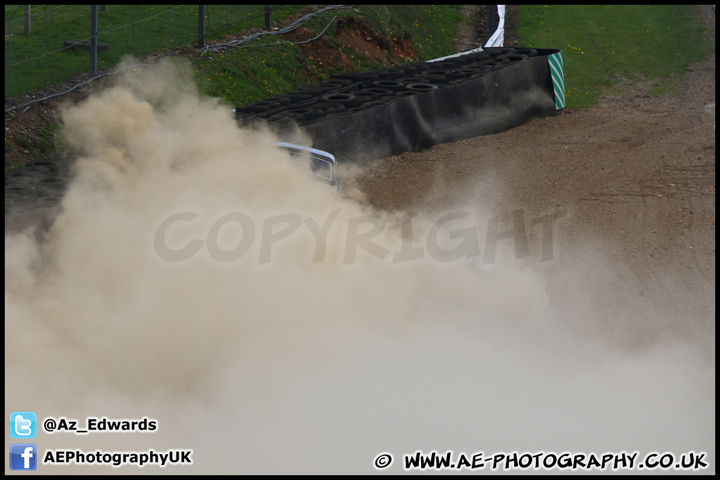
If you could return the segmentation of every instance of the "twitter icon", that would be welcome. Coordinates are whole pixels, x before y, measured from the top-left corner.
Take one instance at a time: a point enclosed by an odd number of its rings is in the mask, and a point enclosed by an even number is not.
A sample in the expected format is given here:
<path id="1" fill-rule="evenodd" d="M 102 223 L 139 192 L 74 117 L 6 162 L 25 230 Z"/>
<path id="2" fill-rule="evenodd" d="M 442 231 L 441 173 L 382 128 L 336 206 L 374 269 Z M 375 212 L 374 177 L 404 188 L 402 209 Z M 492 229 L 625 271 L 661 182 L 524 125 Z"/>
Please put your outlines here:
<path id="1" fill-rule="evenodd" d="M 11 438 L 20 439 L 30 439 L 35 438 L 37 430 L 36 431 L 37 421 L 36 414 L 33 412 L 13 412 L 10 416 L 10 434 Z"/>

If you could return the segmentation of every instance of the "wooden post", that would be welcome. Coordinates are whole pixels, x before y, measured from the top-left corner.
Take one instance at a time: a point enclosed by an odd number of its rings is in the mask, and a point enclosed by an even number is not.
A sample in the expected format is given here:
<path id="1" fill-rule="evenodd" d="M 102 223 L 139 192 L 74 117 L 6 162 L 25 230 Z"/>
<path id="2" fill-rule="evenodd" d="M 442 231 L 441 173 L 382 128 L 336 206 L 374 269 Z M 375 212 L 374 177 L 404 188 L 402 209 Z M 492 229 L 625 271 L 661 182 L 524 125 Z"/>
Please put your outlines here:
<path id="1" fill-rule="evenodd" d="M 199 5 L 198 22 L 198 48 L 202 48 L 206 45 L 204 44 L 205 38 L 205 23 L 204 19 L 205 15 L 205 5 Z"/>
<path id="2" fill-rule="evenodd" d="M 91 77 L 97 77 L 97 33 L 98 27 L 97 23 L 98 19 L 98 12 L 97 5 L 91 5 L 91 27 L 90 50 L 90 63 Z"/>
<path id="3" fill-rule="evenodd" d="M 31 21 L 30 14 L 31 6 L 29 5 L 25 5 L 23 6 L 24 12 L 24 34 L 29 35 L 31 32 Z"/>

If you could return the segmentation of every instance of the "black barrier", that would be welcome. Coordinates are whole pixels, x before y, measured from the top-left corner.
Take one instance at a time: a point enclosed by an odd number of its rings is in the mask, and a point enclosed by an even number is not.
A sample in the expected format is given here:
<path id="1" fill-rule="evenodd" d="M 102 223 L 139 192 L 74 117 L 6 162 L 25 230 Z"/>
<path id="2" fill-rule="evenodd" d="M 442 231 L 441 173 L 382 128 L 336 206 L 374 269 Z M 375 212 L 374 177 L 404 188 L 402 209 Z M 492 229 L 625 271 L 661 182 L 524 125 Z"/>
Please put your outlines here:
<path id="1" fill-rule="evenodd" d="M 5 233 L 18 232 L 29 226 L 38 226 L 37 234 L 41 236 L 48 227 L 59 210 L 60 202 L 69 183 L 70 175 L 70 170 L 67 162 L 62 159 L 55 157 L 28 163 L 24 167 L 5 173 Z"/>
<path id="2" fill-rule="evenodd" d="M 313 138 L 313 147 L 331 152 L 340 160 L 361 160 L 398 154 L 407 151 L 418 151 L 439 144 L 477 136 L 497 133 L 517 126 L 536 118 L 556 113 L 555 97 L 548 56 L 560 51 L 553 49 L 533 49 L 537 54 L 531 57 L 518 55 L 500 68 L 471 78 L 462 79 L 456 84 L 437 84 L 440 88 L 428 88 L 413 95 L 397 95 L 394 99 L 366 108 L 320 119 L 300 127 Z"/>
<path id="3" fill-rule="evenodd" d="M 555 49 L 539 49 L 499 47 L 486 49 L 481 53 L 469 53 L 440 62 L 415 62 L 372 72 L 341 74 L 317 86 L 270 98 L 236 109 L 236 117 L 241 124 L 260 120 L 269 122 L 281 136 L 299 127 L 312 138 L 313 147 L 331 152 L 339 162 L 379 158 L 408 151 L 419 151 L 439 144 L 476 136 L 497 133 L 522 124 L 534 118 L 551 115 L 564 106 L 562 60 Z M 5 229 L 14 231 L 30 224 L 39 224 L 39 218 L 52 219 L 69 181 L 69 166 L 59 159 L 46 159 L 5 174 Z"/>

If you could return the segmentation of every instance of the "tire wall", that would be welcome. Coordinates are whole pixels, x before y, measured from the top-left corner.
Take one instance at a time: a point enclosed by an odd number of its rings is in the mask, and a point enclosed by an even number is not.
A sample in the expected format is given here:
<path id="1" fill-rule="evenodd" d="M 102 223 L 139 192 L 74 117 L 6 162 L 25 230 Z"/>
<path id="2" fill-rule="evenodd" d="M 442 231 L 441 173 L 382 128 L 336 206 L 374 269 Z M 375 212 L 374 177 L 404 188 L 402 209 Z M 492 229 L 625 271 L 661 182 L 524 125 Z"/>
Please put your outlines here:
<path id="1" fill-rule="evenodd" d="M 5 173 L 5 234 L 19 232 L 30 226 L 38 227 L 36 231 L 41 235 L 48 227 L 57 214 L 60 208 L 60 202 L 69 183 L 70 177 L 70 170 L 67 163 L 63 160 L 58 158 L 48 158 L 28 163 L 24 167 Z"/>
<path id="2" fill-rule="evenodd" d="M 313 139 L 313 147 L 332 152 L 340 160 L 359 160 L 393 155 L 408 151 L 418 151 L 439 144 L 476 136 L 497 133 L 525 123 L 532 119 L 556 113 L 555 96 L 547 56 L 560 50 L 539 49 L 536 56 L 515 64 L 457 84 L 410 96 L 400 97 L 384 104 L 346 115 L 328 118 L 302 127 Z"/>
<path id="3" fill-rule="evenodd" d="M 426 149 L 439 144 L 476 136 L 496 133 L 515 127 L 535 118 L 553 114 L 565 104 L 556 104 L 548 57 L 560 51 L 553 49 L 532 49 L 531 56 L 519 55 L 518 51 L 528 53 L 528 49 L 518 47 L 509 49 L 483 50 L 498 58 L 509 51 L 514 61 L 500 64 L 491 62 L 492 68 L 454 82 L 438 81 L 439 75 L 422 76 L 423 69 L 441 69 L 438 63 L 414 64 L 418 70 L 414 73 L 395 72 L 397 80 L 381 83 L 382 89 L 365 78 L 373 73 L 355 74 L 359 79 L 343 81 L 338 79 L 279 98 L 258 102 L 249 107 L 264 112 L 257 115 L 259 120 L 269 120 L 282 138 L 284 133 L 296 133 L 298 127 L 312 138 L 313 147 L 333 153 L 339 162 L 359 161 Z M 5 233 L 21 230 L 31 225 L 47 225 L 54 217 L 69 180 L 69 169 L 64 160 L 47 158 L 5 174 Z M 330 94 L 334 99 L 353 98 L 353 105 L 324 100 Z M 465 52 L 453 60 L 472 62 L 474 53 Z M 562 63 L 554 65 L 556 80 L 562 79 Z M 237 107 L 236 115 L 241 121 L 243 107 Z M 278 113 L 283 121 L 272 122 L 272 116 Z M 402 79 L 412 83 L 400 85 Z M 384 72 L 390 74 L 393 67 Z"/>

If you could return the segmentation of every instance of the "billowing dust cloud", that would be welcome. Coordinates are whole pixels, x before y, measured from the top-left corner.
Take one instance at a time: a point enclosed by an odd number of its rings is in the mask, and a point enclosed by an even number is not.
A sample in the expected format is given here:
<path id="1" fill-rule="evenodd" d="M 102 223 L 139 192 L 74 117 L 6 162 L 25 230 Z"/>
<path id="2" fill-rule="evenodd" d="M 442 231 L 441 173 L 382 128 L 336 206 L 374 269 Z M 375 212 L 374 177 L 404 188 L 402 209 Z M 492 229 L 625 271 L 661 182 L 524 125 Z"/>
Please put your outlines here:
<path id="1" fill-rule="evenodd" d="M 662 338 L 638 351 L 619 348 L 587 328 L 576 328 L 547 297 L 543 278 L 531 266 L 507 261 L 483 268 L 469 258 L 442 263 L 428 254 L 408 262 L 392 262 L 403 246 L 397 219 L 387 218 L 387 227 L 373 241 L 392 253 L 375 255 L 359 246 L 350 253 L 351 227 L 367 232 L 371 210 L 334 192 L 331 186 L 312 175 L 308 163 L 296 160 L 273 145 L 278 139 L 266 129 L 239 129 L 226 104 L 198 96 L 184 67 L 168 64 L 126 74 L 114 86 L 63 112 L 63 137 L 77 152 L 76 175 L 63 201 L 61 213 L 41 244 L 30 233 L 5 238 L 6 429 L 12 411 L 36 411 L 39 423 L 47 417 L 84 420 L 90 416 L 117 419 L 157 419 L 157 431 L 140 433 L 39 434 L 35 441 L 40 455 L 52 447 L 102 452 L 192 449 L 193 466 L 38 466 L 38 472 L 57 473 L 373 473 L 373 459 L 383 451 L 396 455 L 389 472 L 402 472 L 402 454 L 418 451 L 494 452 L 666 452 L 707 451 L 714 472 L 714 366 L 689 342 Z M 595 306 L 572 312 L 583 323 L 592 323 Z M 166 256 L 192 246 L 193 253 L 171 262 Z M 487 219 L 487 214 L 475 208 L 470 216 Z M 231 255 L 249 241 L 243 255 Z"/>

